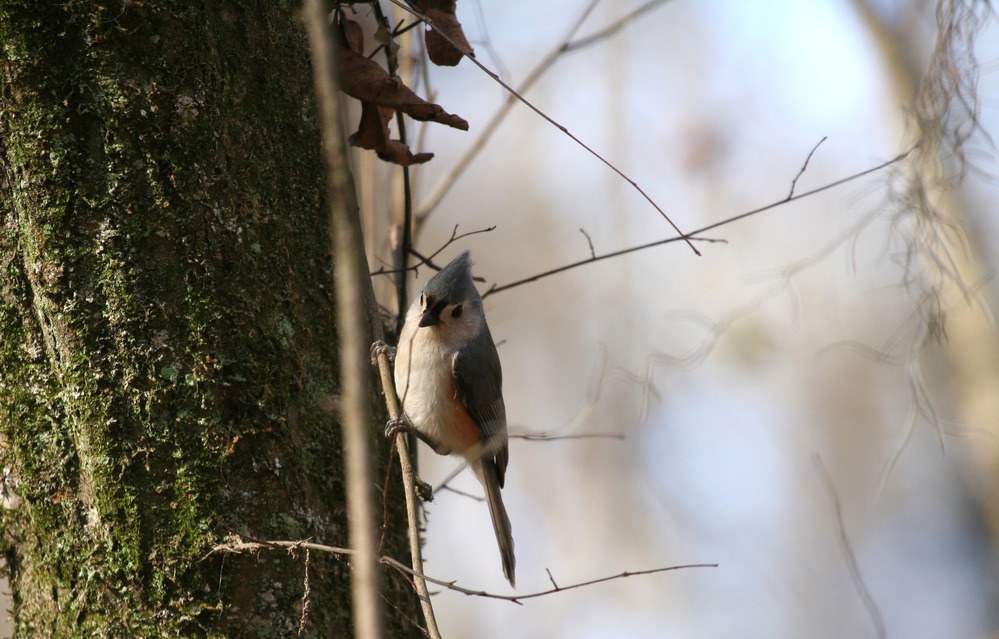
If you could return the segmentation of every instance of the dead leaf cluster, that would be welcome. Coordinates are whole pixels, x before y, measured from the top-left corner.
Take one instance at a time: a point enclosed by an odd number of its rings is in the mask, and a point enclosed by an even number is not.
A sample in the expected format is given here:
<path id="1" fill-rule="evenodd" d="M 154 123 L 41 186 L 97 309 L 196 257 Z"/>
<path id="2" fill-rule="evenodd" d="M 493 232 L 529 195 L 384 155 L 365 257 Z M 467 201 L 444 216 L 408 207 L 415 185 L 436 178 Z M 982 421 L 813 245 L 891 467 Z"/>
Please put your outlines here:
<path id="1" fill-rule="evenodd" d="M 349 137 L 350 145 L 375 151 L 380 159 L 405 166 L 423 163 L 434 157 L 432 153 L 413 153 L 407 144 L 390 136 L 389 123 L 397 111 L 404 113 L 416 120 L 440 123 L 461 130 L 468 130 L 468 123 L 461 117 L 447 112 L 440 105 L 428 102 L 417 95 L 398 77 L 365 54 L 364 30 L 358 22 L 337 11 L 333 25 L 335 30 L 343 92 L 361 102 L 361 115 L 357 131 Z M 412 3 L 433 21 L 434 27 L 427 32 L 426 39 L 428 55 L 434 64 L 455 66 L 464 55 L 473 55 L 456 17 L 454 0 L 417 0 Z M 446 37 L 441 35 L 438 30 L 445 32 Z M 452 41 L 463 48 L 456 48 Z"/>

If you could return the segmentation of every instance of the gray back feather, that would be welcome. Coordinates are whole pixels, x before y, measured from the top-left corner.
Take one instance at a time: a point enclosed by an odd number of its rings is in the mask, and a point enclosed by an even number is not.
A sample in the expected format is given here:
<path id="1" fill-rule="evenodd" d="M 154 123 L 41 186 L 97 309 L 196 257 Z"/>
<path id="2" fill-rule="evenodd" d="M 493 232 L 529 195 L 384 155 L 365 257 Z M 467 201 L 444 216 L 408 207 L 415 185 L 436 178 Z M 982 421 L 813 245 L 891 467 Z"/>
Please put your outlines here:
<path id="1" fill-rule="evenodd" d="M 507 429 L 505 407 L 502 395 L 502 372 L 498 354 L 488 328 L 483 325 L 483 330 L 454 354 L 453 373 L 457 395 L 482 433 L 487 459 L 495 457 L 500 485 L 503 485 L 504 472 L 507 464 Z"/>

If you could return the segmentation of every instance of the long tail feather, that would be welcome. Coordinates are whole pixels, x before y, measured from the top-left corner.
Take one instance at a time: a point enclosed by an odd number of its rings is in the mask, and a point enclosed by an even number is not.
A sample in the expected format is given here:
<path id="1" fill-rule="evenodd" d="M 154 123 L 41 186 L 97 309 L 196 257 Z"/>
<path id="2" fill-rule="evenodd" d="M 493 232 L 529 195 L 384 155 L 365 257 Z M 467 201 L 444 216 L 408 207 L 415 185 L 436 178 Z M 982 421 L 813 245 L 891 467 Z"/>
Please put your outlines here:
<path id="1" fill-rule="evenodd" d="M 511 524 L 502 499 L 497 469 L 494 461 L 489 460 L 482 463 L 477 463 L 475 470 L 485 490 L 485 494 L 502 560 L 504 575 L 515 589 L 515 558 Z"/>

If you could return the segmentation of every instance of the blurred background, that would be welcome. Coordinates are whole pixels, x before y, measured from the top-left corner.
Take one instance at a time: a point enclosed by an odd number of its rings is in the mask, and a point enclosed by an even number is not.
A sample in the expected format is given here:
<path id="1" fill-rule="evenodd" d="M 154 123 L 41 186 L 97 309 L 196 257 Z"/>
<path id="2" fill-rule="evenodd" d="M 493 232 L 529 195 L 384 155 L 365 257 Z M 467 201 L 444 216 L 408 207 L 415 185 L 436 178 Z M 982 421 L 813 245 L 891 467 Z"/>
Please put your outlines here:
<path id="1" fill-rule="evenodd" d="M 994 320 L 999 233 L 996 151 L 988 135 L 999 130 L 999 26 L 981 2 L 901 0 L 725 0 L 489 2 L 462 0 L 457 14 L 480 59 L 515 87 L 549 60 L 525 96 L 638 183 L 683 230 L 692 231 L 788 198 L 818 188 L 882 165 L 922 140 L 921 149 L 881 170 L 708 231 L 697 244 L 701 258 L 679 241 L 586 265 L 486 296 L 486 313 L 503 362 L 511 439 L 505 498 L 515 530 L 520 595 L 622 573 L 689 564 L 717 564 L 613 581 L 516 603 L 437 590 L 434 601 L 442 633 L 448 638 L 768 637 L 949 639 L 999 637 L 999 495 L 999 341 Z M 455 68 L 422 68 L 418 28 L 402 58 L 410 87 L 470 122 L 470 132 L 411 125 L 409 142 L 437 157 L 412 171 L 417 251 L 430 255 L 458 233 L 496 227 L 449 244 L 435 260 L 439 264 L 470 248 L 483 292 L 580 260 L 676 236 L 666 221 L 624 180 L 526 107 L 516 104 L 480 150 L 468 155 L 506 99 L 504 90 L 466 60 Z M 427 508 L 426 568 L 430 576 L 509 596 L 481 490 L 467 471 L 450 481 Z M 401 171 L 359 151 L 354 158 L 373 270 L 390 262 L 392 227 L 401 218 Z M 459 463 L 420 446 L 420 473 L 431 484 L 442 484 Z M 392 281 L 378 277 L 383 305 L 396 311 Z M 410 299 L 433 272 L 424 267 L 410 281 Z M 938 10 L 953 37 L 940 45 Z M 527 433 L 553 436 L 540 442 L 516 437 Z"/>
<path id="2" fill-rule="evenodd" d="M 999 596 L 995 555 L 999 354 L 994 320 L 998 190 L 992 133 L 999 130 L 999 27 L 982 3 L 942 3 L 940 13 L 954 38 L 939 44 L 936 3 L 912 0 L 614 1 L 482 2 L 458 2 L 458 16 L 481 61 L 518 87 L 586 15 L 571 41 L 585 43 L 557 55 L 525 96 L 637 182 L 683 230 L 692 231 L 788 197 L 815 189 L 878 166 L 923 140 L 920 150 L 885 169 L 706 232 L 699 258 L 680 241 L 587 265 L 485 296 L 486 312 L 502 358 L 511 433 L 566 436 L 548 441 L 512 440 L 505 495 L 518 546 L 517 595 L 637 570 L 696 563 L 719 565 L 618 580 L 514 604 L 439 590 L 434 605 L 445 637 L 905 637 L 910 639 L 999 637 Z M 415 91 L 470 121 L 467 134 L 436 125 L 409 128 L 412 145 L 437 156 L 413 171 L 417 250 L 426 255 L 447 244 L 453 233 L 496 228 L 452 243 L 434 260 L 440 264 L 470 248 L 483 292 L 575 261 L 619 250 L 676 235 L 665 220 L 625 181 L 523 105 L 516 106 L 478 153 L 465 157 L 507 96 L 500 87 L 466 60 L 456 68 L 410 68 Z M 507 595 L 486 506 L 445 488 L 427 508 L 427 572 L 466 587 Z M 389 263 L 391 224 L 400 218 L 399 170 L 357 153 L 372 268 Z M 459 463 L 420 447 L 420 475 L 431 484 L 441 484 Z M 447 485 L 476 496 L 482 491 L 467 471 Z M 394 290 L 388 278 L 376 279 L 385 306 L 395 311 Z M 433 272 L 423 267 L 410 282 L 410 300 Z M 917 120 L 942 123 L 934 135 L 921 137 Z"/>

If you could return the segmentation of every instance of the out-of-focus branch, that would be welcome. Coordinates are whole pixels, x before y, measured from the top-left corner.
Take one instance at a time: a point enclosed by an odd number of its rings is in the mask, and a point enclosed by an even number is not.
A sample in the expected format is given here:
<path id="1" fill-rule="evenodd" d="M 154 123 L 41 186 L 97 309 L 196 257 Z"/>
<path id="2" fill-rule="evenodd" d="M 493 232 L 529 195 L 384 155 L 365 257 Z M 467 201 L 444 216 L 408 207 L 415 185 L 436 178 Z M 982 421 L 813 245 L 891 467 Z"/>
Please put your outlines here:
<path id="1" fill-rule="evenodd" d="M 416 222 L 423 222 L 432 212 L 482 150 L 518 101 L 517 97 L 512 93 L 508 93 L 504 102 L 465 152 L 438 181 L 430 193 L 417 208 L 415 218 Z M 600 0 L 591 0 L 565 35 L 556 45 L 527 75 L 516 87 L 516 92 L 522 94 L 529 90 L 534 84 L 558 59 L 564 53 L 564 49 L 582 26 Z"/>
<path id="2" fill-rule="evenodd" d="M 792 193 L 782 199 L 763 206 L 725 219 L 690 232 L 687 237 L 675 236 L 603 254 L 592 255 L 586 259 L 580 260 L 506 284 L 492 286 L 481 296 L 484 298 L 492 294 L 501 292 L 585 265 L 617 257 L 686 239 L 697 241 L 718 242 L 722 240 L 697 237 L 701 234 L 745 218 L 756 215 L 794 201 L 808 197 L 833 188 L 901 162 L 913 151 L 910 150 L 868 169 L 799 194 Z M 800 177 L 799 173 L 795 181 Z"/>
<path id="3" fill-rule="evenodd" d="M 600 0 L 592 0 L 583 10 L 565 34 L 516 87 L 516 93 L 524 94 L 565 54 L 593 45 L 616 34 L 633 21 L 653 9 L 664 4 L 669 0 L 652 0 L 641 6 L 607 27 L 584 38 L 574 39 L 583 24 Z M 479 154 L 508 115 L 519 99 L 513 94 L 508 94 L 503 103 L 468 149 L 438 181 L 431 192 L 418 207 L 414 218 L 421 223 L 433 211 L 472 162 Z"/>
<path id="4" fill-rule="evenodd" d="M 494 72 L 474 57 L 465 55 L 471 62 L 491 78 L 512 96 L 533 111 L 540 117 L 556 128 L 625 181 L 647 201 L 659 214 L 679 235 L 681 240 L 685 241 L 695 255 L 701 255 L 688 236 L 684 234 L 657 202 L 633 179 L 606 158 L 580 139 L 567 128 L 530 101 L 503 80 Z M 405 4 L 400 0 L 390 0 L 396 5 L 404 8 L 420 18 L 430 26 L 435 27 L 433 20 L 413 7 Z M 452 44 L 456 49 L 461 50 L 461 46 L 456 42 L 444 31 L 436 29 L 442 38 Z"/>
<path id="5" fill-rule="evenodd" d="M 351 572 L 353 614 L 356 637 L 363 639 L 381 639 L 383 632 L 383 614 L 376 555 L 371 462 L 368 438 L 368 352 L 365 346 L 371 342 L 366 327 L 367 302 L 363 287 L 370 284 L 357 212 L 347 161 L 346 141 L 341 126 L 339 93 L 335 65 L 336 56 L 329 32 L 328 19 L 323 0 L 306 0 L 302 15 L 309 38 L 312 65 L 320 118 L 323 150 L 328 170 L 328 202 L 330 210 L 334 259 L 333 263 L 342 392 L 340 417 L 343 427 L 350 545 L 357 551 Z"/>
<path id="6" fill-rule="evenodd" d="M 335 59 L 322 0 L 307 0 L 302 14 L 310 37 L 323 130 L 324 149 L 330 169 L 330 203 L 333 219 L 334 252 L 339 268 L 335 271 L 338 314 L 349 314 L 350 330 L 339 330 L 341 358 L 350 358 L 341 364 L 343 396 L 341 403 L 345 432 L 345 455 L 348 467 L 348 507 L 350 511 L 350 553 L 357 555 L 352 565 L 355 591 L 352 595 L 356 621 L 356 637 L 381 637 L 382 618 L 375 547 L 376 540 L 371 492 L 373 484 L 368 446 L 367 389 L 369 354 L 366 345 L 383 339 L 383 329 L 377 315 L 369 270 L 362 250 L 363 244 L 355 207 L 351 209 L 354 198 L 349 188 L 345 140 L 340 127 L 336 78 L 332 64 Z M 396 441 L 403 476 L 408 518 L 408 531 L 413 571 L 423 574 L 412 462 L 405 436 L 399 435 Z M 394 419 L 400 416 L 399 405 L 392 382 L 391 367 L 384 352 L 376 356 L 389 414 Z M 441 639 L 425 581 L 417 576 L 413 581 L 431 639 Z M 363 330 L 365 311 L 370 315 L 370 334 Z M 351 505 L 354 501 L 364 503 L 364 509 L 355 511 Z"/>

